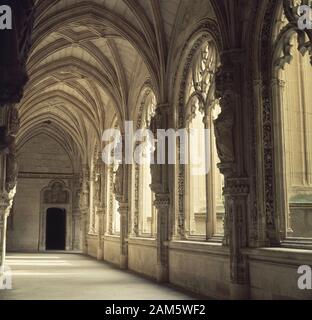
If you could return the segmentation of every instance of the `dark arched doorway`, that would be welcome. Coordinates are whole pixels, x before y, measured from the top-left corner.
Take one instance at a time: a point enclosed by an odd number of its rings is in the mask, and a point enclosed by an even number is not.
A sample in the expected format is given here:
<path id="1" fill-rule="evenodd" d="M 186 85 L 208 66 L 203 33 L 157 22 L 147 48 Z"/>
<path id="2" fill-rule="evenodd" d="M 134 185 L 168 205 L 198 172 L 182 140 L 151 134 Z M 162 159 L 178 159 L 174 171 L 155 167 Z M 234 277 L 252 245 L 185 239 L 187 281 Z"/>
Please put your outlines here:
<path id="1" fill-rule="evenodd" d="M 66 210 L 58 208 L 50 208 L 47 210 L 46 223 L 46 250 L 65 250 L 66 236 Z"/>

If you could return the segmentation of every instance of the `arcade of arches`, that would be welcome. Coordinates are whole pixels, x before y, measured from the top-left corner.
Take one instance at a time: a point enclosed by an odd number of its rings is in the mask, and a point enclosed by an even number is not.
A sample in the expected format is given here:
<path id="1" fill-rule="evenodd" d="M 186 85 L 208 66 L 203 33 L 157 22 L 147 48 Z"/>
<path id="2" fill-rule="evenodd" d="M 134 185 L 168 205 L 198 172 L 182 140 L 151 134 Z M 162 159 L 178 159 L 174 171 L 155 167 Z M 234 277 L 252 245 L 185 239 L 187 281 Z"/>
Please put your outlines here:
<path id="1" fill-rule="evenodd" d="M 299 290 L 297 269 L 301 265 L 312 265 L 312 30 L 299 30 L 294 7 L 308 1 L 280 0 L 95 0 L 25 0 L 22 5 L 16 1 L 2 1 L 12 5 L 13 29 L 0 31 L 1 44 L 0 115 L 0 210 L 1 266 L 5 263 L 6 251 L 25 252 L 44 252 L 50 249 L 76 251 L 136 272 L 162 283 L 169 283 L 195 293 L 214 298 L 270 299 L 291 298 L 312 299 L 312 290 Z M 177 137 L 176 152 L 177 164 L 171 164 L 166 155 L 164 164 L 127 164 L 123 161 L 107 164 L 102 161 L 102 151 L 108 145 L 102 138 L 106 128 L 121 131 L 119 144 L 125 141 L 125 121 L 132 121 L 135 129 L 186 129 L 189 144 L 183 160 L 180 152 L 183 145 Z M 202 159 L 202 167 L 195 161 L 184 164 L 184 159 Z"/>

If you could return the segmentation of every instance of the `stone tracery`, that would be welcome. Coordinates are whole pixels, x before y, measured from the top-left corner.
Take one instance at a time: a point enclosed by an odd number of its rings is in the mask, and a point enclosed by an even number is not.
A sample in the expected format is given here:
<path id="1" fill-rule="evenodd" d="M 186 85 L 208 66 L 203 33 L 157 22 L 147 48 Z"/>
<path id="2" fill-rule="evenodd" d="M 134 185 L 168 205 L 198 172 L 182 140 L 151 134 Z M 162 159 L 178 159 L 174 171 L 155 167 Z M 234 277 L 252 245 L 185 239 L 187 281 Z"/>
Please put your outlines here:
<path id="1" fill-rule="evenodd" d="M 41 183 L 40 191 L 52 181 L 64 181 L 63 189 L 56 184 L 45 190 L 43 203 L 68 204 L 70 228 L 74 230 L 67 247 L 81 250 L 85 253 L 153 277 L 162 282 L 170 281 L 201 293 L 225 297 L 257 297 L 270 289 L 255 290 L 252 282 L 261 263 L 257 259 L 262 246 L 281 246 L 288 229 L 287 205 L 277 197 L 275 177 L 277 173 L 276 153 L 281 149 L 275 144 L 280 129 L 276 119 L 277 90 L 283 86 L 282 78 L 272 78 L 272 73 L 298 60 L 294 37 L 298 38 L 298 51 L 306 57 L 311 53 L 311 31 L 298 31 L 293 7 L 306 1 L 244 1 L 243 10 L 240 0 L 231 5 L 223 0 L 199 1 L 193 4 L 195 16 L 186 13 L 192 6 L 178 1 L 134 1 L 118 0 L 114 9 L 105 1 L 82 2 L 38 0 L 36 4 L 36 18 L 33 31 L 23 25 L 22 64 L 26 64 L 29 77 L 23 98 L 18 105 L 11 105 L 11 97 L 1 95 L 0 150 L 1 167 L 7 169 L 0 176 L 4 183 L 0 187 L 0 222 L 1 244 L 5 244 L 4 229 L 14 196 L 16 181 L 21 191 L 17 193 L 16 203 L 23 203 L 23 191 Z M 124 139 L 126 120 L 133 120 L 138 128 L 162 129 L 199 127 L 211 130 L 211 171 L 200 181 L 190 178 L 189 169 L 186 165 L 153 164 L 144 171 L 140 166 L 121 163 L 106 165 L 101 161 L 102 133 L 106 128 L 119 128 Z M 27 152 L 36 143 L 41 144 L 36 156 Z M 14 230 L 9 230 L 9 246 L 14 245 Z M 33 39 L 27 62 L 25 58 L 31 34 Z M 202 282 L 197 284 L 191 272 L 197 273 Z M 272 262 L 263 250 L 262 259 L 268 263 Z M 14 217 L 18 222 L 20 209 L 16 207 Z M 21 168 L 17 170 L 15 158 L 20 159 Z M 176 152 L 178 156 L 182 146 L 178 141 Z M 18 104 L 20 95 L 16 93 L 13 100 Z M 151 196 L 143 195 L 142 184 Z M 224 235 L 220 222 L 224 218 Z M 279 260 L 279 268 L 284 269 L 283 262 Z M 201 208 L 191 207 L 192 201 Z M 141 205 L 148 198 L 149 205 Z M 185 17 L 189 23 L 180 23 Z M 215 271 L 222 265 L 222 272 Z M 41 240 L 40 249 L 45 250 Z M 124 149 L 120 160 L 124 160 Z"/>

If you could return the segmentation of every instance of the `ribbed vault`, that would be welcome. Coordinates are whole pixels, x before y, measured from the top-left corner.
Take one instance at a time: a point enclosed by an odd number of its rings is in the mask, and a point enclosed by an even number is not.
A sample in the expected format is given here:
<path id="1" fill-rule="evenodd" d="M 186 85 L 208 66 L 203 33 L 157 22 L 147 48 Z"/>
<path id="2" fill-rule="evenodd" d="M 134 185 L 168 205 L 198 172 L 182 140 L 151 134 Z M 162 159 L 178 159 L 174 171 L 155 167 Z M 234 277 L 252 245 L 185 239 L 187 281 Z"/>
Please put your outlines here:
<path id="1" fill-rule="evenodd" d="M 25 89 L 25 93 L 19 108 L 21 127 L 18 138 L 19 148 L 35 135 L 46 133 L 60 143 L 73 159 L 77 159 L 78 154 L 81 163 L 90 164 L 95 151 L 95 146 L 99 145 L 104 128 L 108 127 L 115 116 L 120 124 L 131 117 L 133 107 L 130 102 L 132 92 L 146 81 L 150 81 L 159 101 L 163 100 L 166 55 L 180 1 L 111 0 L 84 1 L 74 0 L 38 0 L 32 46 L 30 50 L 27 68 L 30 79 Z"/>

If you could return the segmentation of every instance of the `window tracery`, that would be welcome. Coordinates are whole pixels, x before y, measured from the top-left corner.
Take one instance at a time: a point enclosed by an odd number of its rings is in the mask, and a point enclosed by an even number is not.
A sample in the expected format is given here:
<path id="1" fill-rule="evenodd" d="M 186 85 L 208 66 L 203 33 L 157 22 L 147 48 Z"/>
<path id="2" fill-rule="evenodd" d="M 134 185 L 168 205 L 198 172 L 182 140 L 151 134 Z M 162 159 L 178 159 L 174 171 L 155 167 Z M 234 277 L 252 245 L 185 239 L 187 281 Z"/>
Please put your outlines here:
<path id="1" fill-rule="evenodd" d="M 188 165 L 185 166 L 185 187 L 186 229 L 186 237 L 202 237 L 209 239 L 216 235 L 223 235 L 224 204 L 222 192 L 223 186 L 223 178 L 217 166 L 219 159 L 217 153 L 214 132 L 214 121 L 218 116 L 221 110 L 218 101 L 215 97 L 215 76 L 218 65 L 218 54 L 216 46 L 212 40 L 208 40 L 201 45 L 194 56 L 188 76 L 185 100 L 185 124 L 188 134 Z"/>

